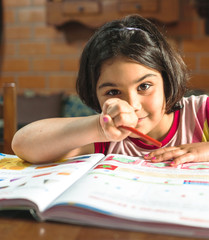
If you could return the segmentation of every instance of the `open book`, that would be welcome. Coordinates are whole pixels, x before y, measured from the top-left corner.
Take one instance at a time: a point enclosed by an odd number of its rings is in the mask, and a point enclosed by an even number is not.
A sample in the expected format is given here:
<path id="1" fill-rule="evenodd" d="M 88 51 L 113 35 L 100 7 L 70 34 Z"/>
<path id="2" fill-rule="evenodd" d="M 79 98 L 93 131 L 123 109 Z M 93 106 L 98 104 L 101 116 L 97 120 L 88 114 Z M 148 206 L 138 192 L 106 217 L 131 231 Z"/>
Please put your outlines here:
<path id="1" fill-rule="evenodd" d="M 158 163 L 153 163 L 146 161 L 139 157 L 132 157 L 121 155 L 109 155 L 105 156 L 101 154 L 84 155 L 62 160 L 56 163 L 40 165 L 32 165 L 23 161 L 16 156 L 12 155 L 0 154 L 0 210 L 7 209 L 29 209 L 35 217 L 41 221 L 58 221 L 77 224 L 98 226 L 112 228 L 170 234 L 195 237 L 209 237 L 209 162 L 201 163 L 190 163 L 181 165 L 176 168 L 170 167 L 168 162 Z"/>

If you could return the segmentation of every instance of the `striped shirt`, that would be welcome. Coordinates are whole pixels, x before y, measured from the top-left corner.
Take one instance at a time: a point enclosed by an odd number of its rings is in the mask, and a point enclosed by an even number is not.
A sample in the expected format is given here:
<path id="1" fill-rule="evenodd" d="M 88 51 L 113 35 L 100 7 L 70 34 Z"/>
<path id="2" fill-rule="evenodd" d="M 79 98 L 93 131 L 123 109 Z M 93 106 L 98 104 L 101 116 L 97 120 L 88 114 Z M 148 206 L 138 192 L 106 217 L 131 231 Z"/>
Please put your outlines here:
<path id="1" fill-rule="evenodd" d="M 192 143 L 201 142 L 205 142 L 209 141 L 209 97 L 206 95 L 199 96 L 195 96 L 185 97 L 179 103 L 184 107 L 174 113 L 174 119 L 171 128 L 169 132 L 162 142 L 162 147 L 175 146 Z M 95 143 L 95 153 L 100 153 L 109 154 L 111 153 L 128 155 L 133 156 L 142 156 L 149 153 L 154 150 L 158 148 L 157 146 L 149 145 L 136 138 L 127 137 L 123 140 L 119 142 L 100 142 Z"/>

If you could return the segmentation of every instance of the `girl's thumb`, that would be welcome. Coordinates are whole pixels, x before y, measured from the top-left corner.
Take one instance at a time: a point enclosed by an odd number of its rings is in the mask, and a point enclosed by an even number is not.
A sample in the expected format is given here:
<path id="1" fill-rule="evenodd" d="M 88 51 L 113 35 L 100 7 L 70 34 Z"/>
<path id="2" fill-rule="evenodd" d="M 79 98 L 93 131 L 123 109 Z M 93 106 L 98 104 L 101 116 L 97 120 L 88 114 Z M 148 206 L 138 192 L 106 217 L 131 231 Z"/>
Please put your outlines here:
<path id="1" fill-rule="evenodd" d="M 110 119 L 106 116 L 103 116 L 103 120 L 106 124 L 109 120 Z"/>

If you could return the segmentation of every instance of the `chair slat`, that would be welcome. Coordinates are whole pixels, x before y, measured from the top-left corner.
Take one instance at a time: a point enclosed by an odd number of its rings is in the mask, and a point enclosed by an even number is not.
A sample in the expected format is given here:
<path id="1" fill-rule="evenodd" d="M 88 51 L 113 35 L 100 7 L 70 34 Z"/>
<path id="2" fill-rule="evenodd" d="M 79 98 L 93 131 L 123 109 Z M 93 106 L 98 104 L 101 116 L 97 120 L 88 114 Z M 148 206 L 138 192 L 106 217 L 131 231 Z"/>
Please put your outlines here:
<path id="1" fill-rule="evenodd" d="M 4 137 L 3 141 L 4 141 L 3 145 L 3 149 L 4 153 L 9 153 L 13 154 L 12 148 L 11 147 L 11 143 L 14 135 L 17 130 L 17 108 L 16 91 L 16 87 L 15 83 L 5 83 L 3 86 L 3 109 L 4 129 Z"/>

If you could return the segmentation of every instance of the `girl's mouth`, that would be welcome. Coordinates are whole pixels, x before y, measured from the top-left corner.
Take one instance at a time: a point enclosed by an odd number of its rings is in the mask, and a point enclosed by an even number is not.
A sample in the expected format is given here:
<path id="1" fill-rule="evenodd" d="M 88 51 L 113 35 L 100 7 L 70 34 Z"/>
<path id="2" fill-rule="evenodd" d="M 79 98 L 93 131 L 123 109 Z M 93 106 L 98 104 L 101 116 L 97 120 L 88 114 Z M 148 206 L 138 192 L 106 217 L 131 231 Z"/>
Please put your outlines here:
<path id="1" fill-rule="evenodd" d="M 138 123 L 139 123 L 145 119 L 147 118 L 147 116 L 145 117 L 138 118 Z"/>

